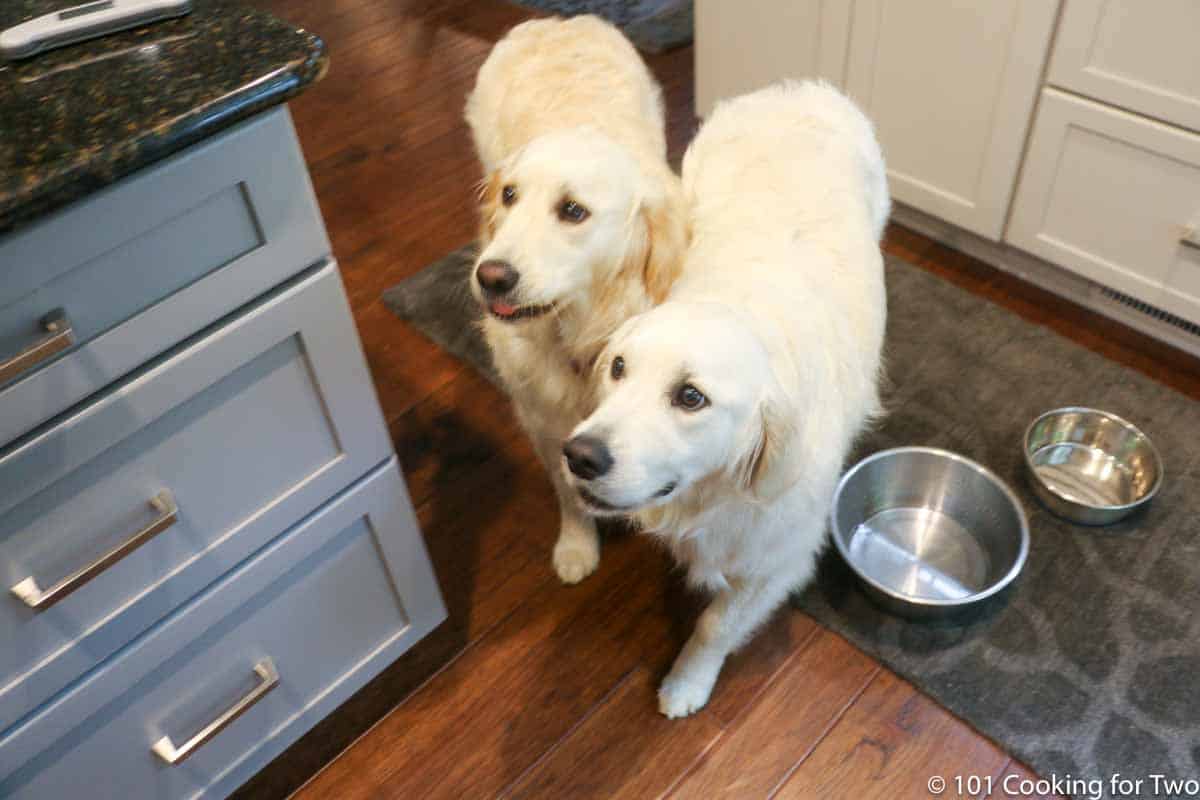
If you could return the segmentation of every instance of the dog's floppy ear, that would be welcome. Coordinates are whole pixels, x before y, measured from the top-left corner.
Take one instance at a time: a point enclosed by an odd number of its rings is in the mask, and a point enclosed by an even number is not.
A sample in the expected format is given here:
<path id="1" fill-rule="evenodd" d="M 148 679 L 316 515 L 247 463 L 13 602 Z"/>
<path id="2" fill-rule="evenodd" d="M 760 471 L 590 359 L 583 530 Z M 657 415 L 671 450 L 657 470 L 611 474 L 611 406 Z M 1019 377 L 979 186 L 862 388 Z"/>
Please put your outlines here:
<path id="1" fill-rule="evenodd" d="M 647 294 L 656 305 L 663 302 L 682 270 L 682 264 L 688 243 L 688 228 L 682 191 L 673 175 L 663 182 L 662 190 L 644 199 L 640 211 L 646 232 L 646 250 L 643 268 L 643 279 Z"/>
<path id="2" fill-rule="evenodd" d="M 485 245 L 494 238 L 495 230 L 495 219 L 501 202 L 502 182 L 500 170 L 496 169 L 481 182 L 479 195 L 480 203 L 480 241 Z"/>
<path id="3" fill-rule="evenodd" d="M 777 387 L 760 406 L 758 435 L 749 450 L 738 463 L 737 474 L 742 488 L 761 502 L 770 502 L 781 496 L 801 479 L 805 460 L 801 454 L 802 445 L 797 427 L 790 419 L 789 405 Z"/>

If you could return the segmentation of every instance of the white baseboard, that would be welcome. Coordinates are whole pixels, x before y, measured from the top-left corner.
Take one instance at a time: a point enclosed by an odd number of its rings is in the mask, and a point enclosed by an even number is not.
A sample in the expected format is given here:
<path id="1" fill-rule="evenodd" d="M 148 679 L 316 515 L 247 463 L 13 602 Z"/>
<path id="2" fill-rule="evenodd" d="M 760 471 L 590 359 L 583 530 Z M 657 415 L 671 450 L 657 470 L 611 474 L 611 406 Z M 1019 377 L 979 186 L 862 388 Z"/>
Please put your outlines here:
<path id="1" fill-rule="evenodd" d="M 989 240 L 906 205 L 894 202 L 891 218 L 894 223 L 904 226 L 1037 286 L 1067 299 L 1194 356 L 1200 357 L 1200 337 L 1152 315 L 1140 312 L 1106 295 L 1103 286 L 1010 246 Z"/>

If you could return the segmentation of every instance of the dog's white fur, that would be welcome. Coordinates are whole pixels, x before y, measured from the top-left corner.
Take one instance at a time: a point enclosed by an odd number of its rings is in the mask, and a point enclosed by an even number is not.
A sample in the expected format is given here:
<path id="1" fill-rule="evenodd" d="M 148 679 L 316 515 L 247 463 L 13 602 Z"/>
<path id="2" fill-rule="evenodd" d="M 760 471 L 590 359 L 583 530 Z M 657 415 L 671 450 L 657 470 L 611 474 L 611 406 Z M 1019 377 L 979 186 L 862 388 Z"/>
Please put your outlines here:
<path id="1" fill-rule="evenodd" d="M 622 325 L 596 365 L 600 407 L 573 432 L 606 442 L 614 463 L 608 473 L 587 482 L 571 476 L 572 484 L 614 508 L 593 513 L 634 513 L 644 529 L 662 538 L 687 570 L 690 582 L 716 594 L 659 690 L 660 710 L 670 718 L 689 714 L 706 704 L 723 662 L 788 595 L 810 579 L 821 547 L 832 493 L 851 442 L 880 408 L 877 388 L 886 311 L 880 237 L 890 209 L 883 160 L 870 123 L 840 92 L 818 82 L 771 87 L 719 105 L 684 156 L 683 181 L 691 216 L 692 240 L 682 276 L 663 305 Z M 671 400 L 685 382 L 699 388 L 710 404 L 694 412 Z M 624 372 L 614 379 L 612 362 L 622 357 Z"/>
<path id="2" fill-rule="evenodd" d="M 537 20 L 518 25 L 495 46 L 479 73 L 465 111 L 486 176 L 482 200 L 482 248 L 478 263 L 494 259 L 511 264 L 521 276 L 504 304 L 516 309 L 551 309 L 532 319 L 502 319 L 472 276 L 471 291 L 494 313 L 485 314 L 484 334 L 517 413 L 553 479 L 560 504 L 562 524 L 552 561 L 563 581 L 574 584 L 597 568 L 600 546 L 594 520 L 584 512 L 559 470 L 562 443 L 568 433 L 591 409 L 586 370 L 619 323 L 663 300 L 678 272 L 687 240 L 679 182 L 666 163 L 661 90 L 632 46 L 617 29 L 593 16 L 564 20 Z M 585 207 L 590 215 L 579 225 L 562 220 L 555 211 L 567 198 Z M 502 191 L 511 186 L 515 201 L 506 205 Z"/>

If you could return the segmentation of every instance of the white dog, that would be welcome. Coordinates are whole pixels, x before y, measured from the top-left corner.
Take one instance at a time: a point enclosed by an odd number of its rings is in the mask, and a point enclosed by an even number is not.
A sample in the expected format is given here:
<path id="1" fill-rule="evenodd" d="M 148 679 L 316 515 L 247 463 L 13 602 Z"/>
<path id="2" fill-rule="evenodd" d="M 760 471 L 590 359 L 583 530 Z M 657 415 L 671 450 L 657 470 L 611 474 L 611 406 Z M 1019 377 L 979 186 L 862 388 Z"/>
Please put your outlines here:
<path id="1" fill-rule="evenodd" d="M 870 123 L 850 101 L 826 84 L 808 83 L 771 87 L 720 105 L 698 135 L 684 158 L 683 181 L 691 216 L 692 239 L 683 274 L 663 305 L 628 322 L 615 334 L 596 365 L 600 405 L 575 431 L 563 449 L 573 485 L 594 514 L 635 514 L 644 529 L 660 537 L 687 569 L 690 582 L 716 594 L 659 690 L 660 710 L 670 718 L 688 715 L 706 704 L 723 662 L 788 595 L 810 579 L 823 539 L 831 496 L 851 442 L 880 408 L 877 387 L 886 312 L 880 236 L 890 208 L 882 156 Z"/>
<path id="2" fill-rule="evenodd" d="M 573 584 L 592 572 L 599 562 L 599 544 L 594 520 L 585 513 L 559 470 L 562 441 L 591 408 L 586 372 L 613 331 L 626 319 L 662 301 L 679 270 L 687 240 L 679 181 L 667 165 L 661 91 L 632 45 L 613 27 L 593 16 L 535 21 L 516 26 L 490 52 L 467 103 L 466 114 L 487 179 L 483 195 L 482 248 L 470 286 L 487 311 L 483 330 L 517 413 L 554 481 L 563 520 L 552 560 L 560 579 Z"/>

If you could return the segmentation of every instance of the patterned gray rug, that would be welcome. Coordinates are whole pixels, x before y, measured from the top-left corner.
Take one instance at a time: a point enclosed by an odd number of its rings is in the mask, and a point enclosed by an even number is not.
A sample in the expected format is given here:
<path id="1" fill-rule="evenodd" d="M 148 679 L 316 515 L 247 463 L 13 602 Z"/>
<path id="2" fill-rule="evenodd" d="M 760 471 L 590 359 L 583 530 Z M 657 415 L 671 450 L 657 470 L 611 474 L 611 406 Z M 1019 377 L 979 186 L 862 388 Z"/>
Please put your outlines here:
<path id="1" fill-rule="evenodd" d="M 796 602 L 823 624 L 839 632 L 907 678 L 1042 774 L 1108 781 L 1113 772 L 1132 778 L 1160 774 L 1179 779 L 1200 775 L 1200 491 L 1200 404 L 900 260 L 888 259 L 888 420 L 861 444 L 855 457 L 897 445 L 930 445 L 960 452 L 990 467 L 1016 489 L 1030 516 L 1032 547 L 1025 571 L 1015 587 L 970 618 L 946 623 L 911 623 L 881 612 L 863 595 L 832 550 L 823 559 L 817 582 Z M 1142 514 L 1106 529 L 1080 528 L 1054 518 L 1038 504 L 1022 477 L 1019 441 L 1028 422 L 1043 410 L 1066 405 L 1092 405 L 1131 419 L 1158 444 L 1167 474 L 1160 496 Z M 386 304 L 440 345 L 491 376 L 489 355 L 472 322 L 478 314 L 465 286 L 472 257 L 470 249 L 451 254 L 385 293 Z"/>
<path id="2" fill-rule="evenodd" d="M 640 50 L 657 53 L 690 43 L 693 37 L 693 0 L 514 0 L 517 4 L 564 16 L 590 13 L 603 17 L 621 29 Z"/>

